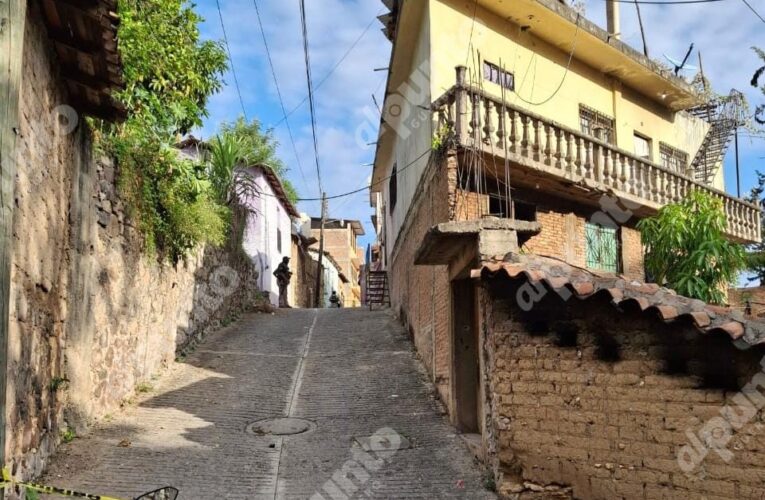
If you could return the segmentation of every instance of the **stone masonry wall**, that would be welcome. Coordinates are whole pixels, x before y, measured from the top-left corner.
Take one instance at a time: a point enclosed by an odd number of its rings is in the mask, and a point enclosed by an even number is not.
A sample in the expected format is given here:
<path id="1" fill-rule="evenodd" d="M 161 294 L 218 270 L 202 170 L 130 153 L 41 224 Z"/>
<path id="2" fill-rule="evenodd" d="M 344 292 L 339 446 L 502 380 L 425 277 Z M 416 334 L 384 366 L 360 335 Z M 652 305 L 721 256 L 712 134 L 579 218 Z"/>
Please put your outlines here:
<path id="1" fill-rule="evenodd" d="M 508 498 L 667 499 L 710 498 L 763 498 L 765 494 L 765 407 L 762 349 L 738 350 L 728 336 L 704 336 L 688 325 L 665 324 L 637 311 L 618 312 L 608 301 L 595 297 L 579 304 L 566 304 L 552 291 L 527 314 L 513 305 L 517 286 L 500 279 L 481 290 L 484 375 L 488 385 L 485 413 L 488 428 L 490 460 L 498 477 L 499 490 Z M 739 391 L 749 383 L 745 395 Z"/>
<path id="2" fill-rule="evenodd" d="M 393 250 L 389 271 L 392 308 L 397 312 L 412 336 L 418 354 L 435 382 L 443 401 L 449 401 L 449 374 L 451 370 L 451 349 L 450 334 L 451 310 L 450 285 L 446 266 L 414 266 L 414 256 L 426 233 L 433 225 L 450 220 L 453 205 L 450 201 L 450 179 L 453 187 L 456 177 L 456 156 L 449 156 L 437 160 L 435 156 L 422 178 L 420 193 L 411 207 L 404 227 Z"/>
<path id="3" fill-rule="evenodd" d="M 68 108 L 60 108 L 68 101 L 58 77 L 54 55 L 35 3 L 30 3 L 26 26 L 14 214 L 7 408 L 8 423 L 6 455 L 15 475 L 26 478 L 39 474 L 67 426 L 81 433 L 89 422 L 111 411 L 134 392 L 136 385 L 149 380 L 188 346 L 254 301 L 255 273 L 238 253 L 206 247 L 176 266 L 160 265 L 142 252 L 142 240 L 130 224 L 115 190 L 116 167 L 106 160 L 94 161 L 88 127 Z"/>

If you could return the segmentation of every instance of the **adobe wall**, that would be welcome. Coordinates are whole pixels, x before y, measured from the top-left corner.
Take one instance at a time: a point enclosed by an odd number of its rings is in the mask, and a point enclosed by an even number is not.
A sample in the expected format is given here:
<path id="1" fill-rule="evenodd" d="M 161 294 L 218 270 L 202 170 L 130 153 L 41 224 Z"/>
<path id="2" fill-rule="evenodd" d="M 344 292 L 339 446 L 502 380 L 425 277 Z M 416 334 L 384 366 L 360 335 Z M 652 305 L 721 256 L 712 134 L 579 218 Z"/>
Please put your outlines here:
<path id="1" fill-rule="evenodd" d="M 17 144 L 17 170 L 13 226 L 7 406 L 6 455 L 16 477 L 28 478 L 40 473 L 67 426 L 83 433 L 87 423 L 110 412 L 133 393 L 136 386 L 161 371 L 182 350 L 253 302 L 255 273 L 243 260 L 221 249 L 204 248 L 177 266 L 162 265 L 143 254 L 141 238 L 130 224 L 115 188 L 116 168 L 108 161 L 91 158 L 92 145 L 86 125 L 62 107 L 63 116 L 53 110 L 67 102 L 55 65 L 55 59 L 35 3 L 31 3 L 26 25 L 19 138 Z"/>
<path id="2" fill-rule="evenodd" d="M 528 313 L 521 312 L 514 303 L 517 287 L 500 278 L 480 291 L 482 308 L 483 372 L 488 389 L 485 410 L 491 463 L 498 476 L 497 485 L 508 498 L 667 499 L 710 498 L 762 498 L 765 493 L 765 413 L 763 349 L 737 350 L 728 336 L 704 336 L 684 324 L 665 324 L 637 312 L 618 312 L 608 301 L 593 298 L 583 303 L 566 304 L 552 291 Z M 753 380 L 746 397 L 738 391 Z"/>

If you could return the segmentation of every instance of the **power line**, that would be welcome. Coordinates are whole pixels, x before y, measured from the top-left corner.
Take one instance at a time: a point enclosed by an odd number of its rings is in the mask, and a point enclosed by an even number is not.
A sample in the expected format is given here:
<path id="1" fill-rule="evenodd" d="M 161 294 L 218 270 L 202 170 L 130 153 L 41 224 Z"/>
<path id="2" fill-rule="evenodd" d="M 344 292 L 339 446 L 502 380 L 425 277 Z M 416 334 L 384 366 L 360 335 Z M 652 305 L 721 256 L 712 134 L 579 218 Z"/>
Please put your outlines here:
<path id="1" fill-rule="evenodd" d="M 318 182 L 320 194 L 324 192 L 322 184 L 318 144 L 316 129 L 316 120 L 315 105 L 313 95 L 313 88 L 311 72 L 310 56 L 305 6 L 305 0 L 300 0 L 300 9 L 304 56 L 306 69 L 306 76 L 308 88 L 308 97 L 310 113 L 312 132 Z"/>
<path id="2" fill-rule="evenodd" d="M 350 46 L 325 76 L 314 85 L 314 90 L 318 90 L 345 60 L 360 42 L 368 32 L 369 30 L 374 24 L 377 19 L 375 16 L 370 23 L 365 28 L 362 32 Z M 305 96 L 298 104 L 287 113 L 285 115 L 280 121 L 273 125 L 274 128 L 280 125 L 290 116 L 294 113 L 308 101 L 308 96 Z"/>
<path id="3" fill-rule="evenodd" d="M 258 5 L 257 0 L 253 0 L 258 22 L 271 71 L 282 111 L 284 116 L 283 120 L 286 122 L 289 137 L 301 176 L 306 188 L 309 187 L 305 176 L 289 122 L 287 119 L 287 115 L 276 73 L 262 21 Z"/>
<path id="4" fill-rule="evenodd" d="M 472 44 L 473 35 L 474 31 L 478 4 L 478 0 L 474 0 L 474 6 L 472 18 L 470 34 L 468 43 L 466 59 L 465 65 L 467 67 L 470 56 Z M 477 67 L 476 70 L 477 72 Z"/>
<path id="5" fill-rule="evenodd" d="M 220 0 L 216 0 L 216 3 L 221 25 L 228 58 L 231 64 L 231 70 L 234 79 L 235 85 L 245 121 L 248 122 L 247 115 L 239 84 L 236 71 L 229 44 L 220 3 Z"/>
<path id="6" fill-rule="evenodd" d="M 580 22 L 580 14 L 577 13 L 576 24 L 576 29 L 572 43 L 572 47 L 564 73 L 558 86 L 549 97 L 542 101 L 536 102 L 529 101 L 520 96 L 519 92 L 515 92 L 516 97 L 527 104 L 536 106 L 545 104 L 554 98 L 561 89 L 569 72 L 570 68 L 576 48 L 580 29 L 579 20 Z M 536 70 L 535 72 L 535 78 L 536 76 Z M 532 93 L 533 91 L 533 85 L 532 87 Z"/>
<path id="7" fill-rule="evenodd" d="M 765 23 L 765 18 L 746 0 L 742 0 L 745 5 L 764 23 Z"/>
<path id="8" fill-rule="evenodd" d="M 359 193 L 371 188 L 392 178 L 394 175 L 390 175 L 368 185 L 366 185 L 362 188 L 348 192 L 332 196 L 327 196 L 326 200 L 341 198 Z M 396 175 L 397 175 L 406 170 L 432 151 L 430 148 L 429 148 L 409 163 L 403 167 L 398 169 Z M 302 198 L 297 201 L 321 201 L 323 198 Z"/>

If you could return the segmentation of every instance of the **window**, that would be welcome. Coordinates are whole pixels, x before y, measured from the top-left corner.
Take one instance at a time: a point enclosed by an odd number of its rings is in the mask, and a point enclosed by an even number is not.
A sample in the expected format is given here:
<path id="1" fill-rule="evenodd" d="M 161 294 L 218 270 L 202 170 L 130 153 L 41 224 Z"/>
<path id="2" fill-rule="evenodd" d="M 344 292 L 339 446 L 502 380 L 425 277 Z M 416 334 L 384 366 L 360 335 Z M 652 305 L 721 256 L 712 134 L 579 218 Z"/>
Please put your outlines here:
<path id="1" fill-rule="evenodd" d="M 621 271 L 619 240 L 618 228 L 606 227 L 590 223 L 586 223 L 586 264 L 588 268 L 616 273 Z"/>
<path id="2" fill-rule="evenodd" d="M 393 214 L 397 200 L 397 165 L 394 163 L 391 176 L 389 180 L 389 191 L 390 205 L 389 203 L 390 210 L 390 214 Z"/>
<path id="3" fill-rule="evenodd" d="M 277 227 L 277 249 L 278 253 L 282 254 L 282 234 L 281 230 Z"/>
<path id="4" fill-rule="evenodd" d="M 680 150 L 661 142 L 660 143 L 660 155 L 661 165 L 668 169 L 682 174 L 686 173 L 688 166 L 688 154 Z"/>
<path id="5" fill-rule="evenodd" d="M 579 106 L 581 132 L 610 144 L 615 144 L 614 120 L 606 115 L 584 105 Z"/>
<path id="6" fill-rule="evenodd" d="M 633 134 L 634 140 L 634 151 L 637 156 L 646 160 L 650 161 L 652 157 L 651 152 L 651 139 L 644 136 L 636 132 Z"/>
<path id="7" fill-rule="evenodd" d="M 514 90 L 514 74 L 506 71 L 494 64 L 484 61 L 483 66 L 483 73 L 484 79 L 501 86 L 509 90 Z"/>

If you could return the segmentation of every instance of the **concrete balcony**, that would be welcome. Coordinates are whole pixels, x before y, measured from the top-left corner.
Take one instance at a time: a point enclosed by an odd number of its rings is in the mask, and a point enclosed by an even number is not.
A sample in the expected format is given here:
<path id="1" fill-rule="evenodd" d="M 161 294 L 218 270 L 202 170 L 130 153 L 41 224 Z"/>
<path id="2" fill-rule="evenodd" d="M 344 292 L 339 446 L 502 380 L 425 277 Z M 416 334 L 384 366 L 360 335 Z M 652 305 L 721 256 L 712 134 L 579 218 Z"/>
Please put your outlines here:
<path id="1" fill-rule="evenodd" d="M 760 210 L 758 206 L 693 180 L 691 171 L 674 171 L 600 140 L 492 96 L 480 89 L 466 85 L 463 73 L 459 67 L 456 85 L 432 104 L 439 131 L 451 131 L 458 146 L 491 157 L 509 160 L 514 185 L 522 185 L 525 178 L 529 185 L 540 186 L 540 179 L 554 184 L 557 194 L 574 199 L 592 202 L 594 194 L 609 194 L 635 206 L 634 213 L 640 217 L 652 215 L 664 205 L 680 201 L 692 190 L 704 191 L 721 200 L 723 204 L 728 226 L 727 233 L 730 238 L 741 243 L 759 242 L 761 238 Z M 498 162 L 490 160 L 487 165 Z"/>

